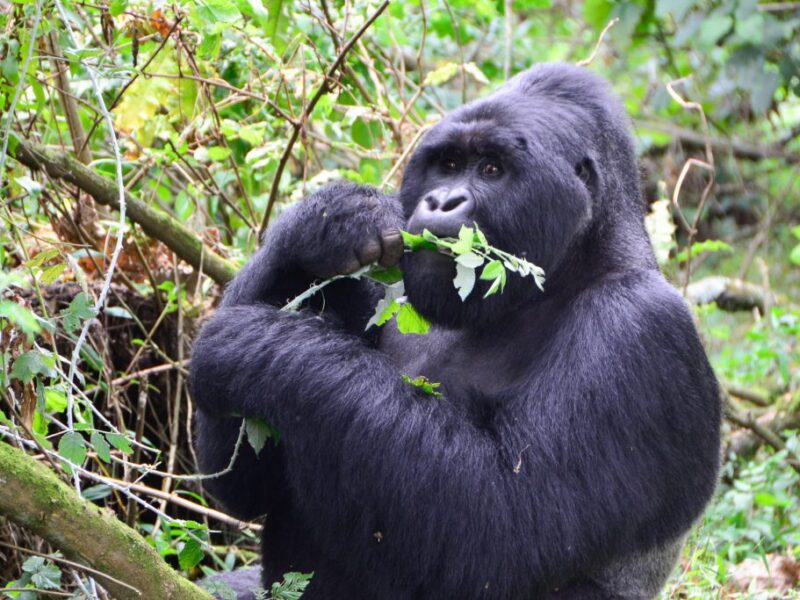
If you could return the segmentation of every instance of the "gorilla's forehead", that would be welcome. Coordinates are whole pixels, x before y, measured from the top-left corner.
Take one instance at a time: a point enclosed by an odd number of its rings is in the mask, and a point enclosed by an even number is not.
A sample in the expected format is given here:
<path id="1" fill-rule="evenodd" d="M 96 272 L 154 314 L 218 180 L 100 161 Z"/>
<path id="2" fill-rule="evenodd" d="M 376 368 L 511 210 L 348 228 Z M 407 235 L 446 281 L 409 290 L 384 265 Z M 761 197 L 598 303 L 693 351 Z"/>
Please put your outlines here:
<path id="1" fill-rule="evenodd" d="M 503 155 L 507 154 L 515 149 L 524 150 L 527 144 L 518 126 L 510 119 L 491 118 L 486 116 L 470 119 L 461 119 L 447 118 L 429 132 L 420 149 L 431 154 L 449 152 L 455 149 L 462 151 L 480 154 L 490 154 Z"/>
<path id="2" fill-rule="evenodd" d="M 593 123 L 584 111 L 566 106 L 559 106 L 546 98 L 527 97 L 515 90 L 503 88 L 496 94 L 457 109 L 430 131 L 419 149 L 427 155 L 457 151 L 502 156 L 516 156 L 537 154 L 543 151 L 562 153 L 593 145 Z"/>

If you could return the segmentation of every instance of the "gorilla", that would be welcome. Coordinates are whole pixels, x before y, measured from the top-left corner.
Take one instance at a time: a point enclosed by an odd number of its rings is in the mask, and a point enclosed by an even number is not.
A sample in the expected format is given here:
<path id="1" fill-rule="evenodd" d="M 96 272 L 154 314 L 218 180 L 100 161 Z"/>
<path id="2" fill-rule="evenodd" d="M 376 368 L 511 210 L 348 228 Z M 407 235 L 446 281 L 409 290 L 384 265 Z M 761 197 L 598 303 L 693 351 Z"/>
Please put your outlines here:
<path id="1" fill-rule="evenodd" d="M 714 491 L 720 456 L 720 407 L 718 386 L 685 303 L 659 272 L 643 222 L 644 208 L 628 118 L 603 79 L 580 67 L 542 64 L 515 77 L 493 94 L 455 110 L 426 134 L 407 165 L 398 198 L 355 184 L 331 184 L 285 212 L 267 232 L 263 245 L 226 290 L 221 305 L 196 339 L 191 364 L 191 388 L 196 406 L 197 453 L 203 472 L 222 471 L 229 463 L 243 417 L 264 419 L 280 431 L 280 441 L 257 454 L 244 443 L 231 471 L 209 482 L 208 489 L 232 514 L 248 520 L 265 514 L 261 583 L 267 587 L 288 571 L 313 572 L 306 599 L 576 599 L 653 598 L 669 576 L 687 533 Z M 542 266 L 548 277 L 542 293 L 530 279 L 511 274 L 504 292 L 482 299 L 489 282 L 481 281 L 463 303 L 453 285 L 454 259 L 429 250 L 403 254 L 399 229 L 449 236 L 475 223 L 492 245 Z M 428 335 L 401 335 L 393 324 L 364 330 L 382 290 L 367 279 L 339 278 L 295 313 L 279 309 L 314 282 L 376 262 L 389 266 L 399 261 L 409 302 L 433 324 Z M 421 375 L 440 384 L 441 397 L 427 394 L 402 379 Z M 239 590 L 258 579 L 252 570 L 235 581 Z"/>

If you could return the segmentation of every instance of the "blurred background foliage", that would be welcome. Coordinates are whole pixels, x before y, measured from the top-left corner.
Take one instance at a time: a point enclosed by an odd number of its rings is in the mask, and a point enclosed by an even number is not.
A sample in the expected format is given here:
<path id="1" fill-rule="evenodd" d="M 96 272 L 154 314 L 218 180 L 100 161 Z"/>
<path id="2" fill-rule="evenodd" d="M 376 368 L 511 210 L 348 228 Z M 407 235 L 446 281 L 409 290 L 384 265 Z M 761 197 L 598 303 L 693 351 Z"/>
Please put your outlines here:
<path id="1" fill-rule="evenodd" d="M 406 160 L 422 134 L 453 107 L 493 90 L 510 76 L 542 61 L 590 62 L 588 67 L 608 78 L 630 112 L 639 154 L 650 228 L 664 271 L 691 302 L 728 402 L 723 475 L 717 497 L 693 535 L 664 597 L 798 597 L 800 573 L 800 321 L 800 184 L 800 3 L 747 0 L 602 0 L 350 1 L 214 0 L 171 3 L 146 0 L 0 0 L 0 106 L 2 110 L 0 172 L 0 380 L 0 437 L 53 460 L 89 500 L 104 504 L 144 534 L 165 559 L 189 576 L 251 562 L 257 556 L 256 526 L 238 523 L 208 509 L 200 482 L 175 476 L 196 472 L 191 447 L 191 403 L 184 381 L 192 333 L 217 299 L 226 277 L 201 270 L 171 228 L 178 222 L 203 244 L 201 250 L 240 266 L 257 246 L 258 235 L 281 211 L 328 181 L 340 178 L 396 190 Z M 0 517 L 0 586 L 65 591 L 77 597 L 103 596 L 93 581 L 61 561 L 50 546 Z M 91 180 L 31 170 L 21 151 L 30 142 L 48 147 L 52 161 L 69 154 L 112 183 L 119 175 L 129 195 L 128 221 L 92 191 Z M 168 223 L 166 229 L 147 228 L 140 205 Z M 36 592 L 7 591 L 9 597 L 31 599 Z"/>

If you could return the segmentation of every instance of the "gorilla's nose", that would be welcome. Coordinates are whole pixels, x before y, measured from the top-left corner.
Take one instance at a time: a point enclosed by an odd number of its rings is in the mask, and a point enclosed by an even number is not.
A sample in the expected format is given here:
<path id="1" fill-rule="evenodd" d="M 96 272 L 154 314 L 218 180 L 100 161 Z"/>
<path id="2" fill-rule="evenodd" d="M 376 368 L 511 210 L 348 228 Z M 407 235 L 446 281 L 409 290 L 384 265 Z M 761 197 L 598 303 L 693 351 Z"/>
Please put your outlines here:
<path id="1" fill-rule="evenodd" d="M 472 195 L 466 187 L 459 187 L 448 190 L 435 190 L 426 195 L 418 205 L 409 222 L 409 231 L 418 233 L 426 229 L 439 236 L 457 236 L 462 225 L 472 226 L 475 203 Z"/>

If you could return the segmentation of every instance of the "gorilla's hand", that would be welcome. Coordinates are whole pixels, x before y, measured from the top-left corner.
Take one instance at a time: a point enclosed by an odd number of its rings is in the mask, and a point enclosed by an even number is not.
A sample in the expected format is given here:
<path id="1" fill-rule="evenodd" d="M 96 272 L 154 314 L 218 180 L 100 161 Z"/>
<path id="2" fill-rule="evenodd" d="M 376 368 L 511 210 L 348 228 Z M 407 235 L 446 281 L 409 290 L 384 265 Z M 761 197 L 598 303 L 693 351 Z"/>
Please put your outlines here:
<path id="1" fill-rule="evenodd" d="M 402 217 L 398 203 L 373 189 L 349 184 L 336 184 L 324 188 L 293 209 L 293 213 L 276 226 L 276 241 L 287 257 L 304 272 L 314 278 L 325 279 L 338 275 L 350 274 L 367 265 L 377 262 L 382 266 L 391 266 L 398 263 L 403 254 L 403 242 L 399 229 L 402 225 Z"/>
<path id="2" fill-rule="evenodd" d="M 317 280 L 329 278 L 336 275 L 353 273 L 361 267 L 377 261 L 383 266 L 395 265 L 403 255 L 403 244 L 399 229 L 403 224 L 402 209 L 395 198 L 383 195 L 375 189 L 348 183 L 337 183 L 325 187 L 284 213 L 269 229 L 263 245 L 225 291 L 223 306 L 263 303 L 281 307 L 306 290 Z M 355 332 L 362 332 L 378 298 L 369 282 L 349 279 L 334 282 L 309 301 L 311 307 L 339 317 L 346 327 Z"/>

